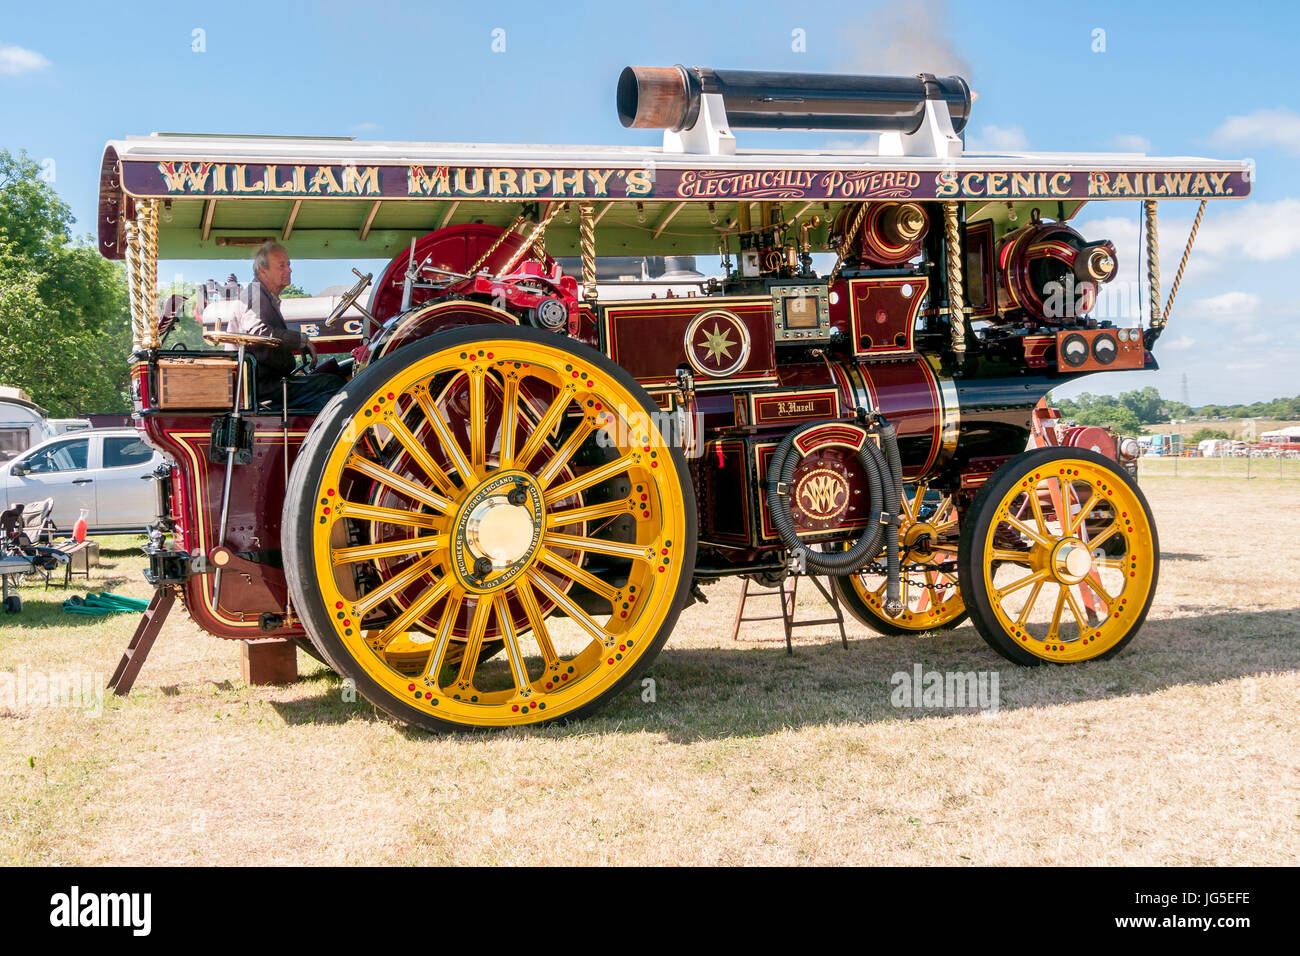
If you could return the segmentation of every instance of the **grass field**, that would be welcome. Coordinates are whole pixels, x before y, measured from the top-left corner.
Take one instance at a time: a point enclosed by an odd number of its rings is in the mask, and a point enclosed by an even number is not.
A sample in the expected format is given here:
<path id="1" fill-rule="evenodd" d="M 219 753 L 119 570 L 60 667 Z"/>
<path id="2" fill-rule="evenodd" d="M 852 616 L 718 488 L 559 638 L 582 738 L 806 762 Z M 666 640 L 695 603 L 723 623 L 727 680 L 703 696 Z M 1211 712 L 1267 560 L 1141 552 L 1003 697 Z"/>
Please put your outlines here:
<path id="1" fill-rule="evenodd" d="M 284 688 L 247 687 L 239 679 L 237 645 L 204 636 L 177 614 L 164 630 L 130 697 L 81 710 L 0 698 L 0 862 L 11 864 L 572 863 L 1294 864 L 1300 852 L 1300 740 L 1294 708 L 1300 693 L 1300 547 L 1300 485 L 1285 480 L 1145 479 L 1159 525 L 1163 563 L 1156 602 L 1144 630 L 1123 654 L 1107 663 L 1020 670 L 989 651 L 971 626 L 918 638 L 880 637 L 854 622 L 845 651 L 832 625 L 797 631 L 794 657 L 786 657 L 778 623 L 747 626 L 743 642 L 729 638 L 739 584 L 723 583 L 708 590 L 711 603 L 689 609 L 654 667 L 654 702 L 632 689 L 594 719 L 570 726 L 472 736 L 434 737 L 393 724 L 363 702 L 345 703 L 335 676 L 301 655 L 302 682 Z M 23 615 L 0 620 L 0 680 L 70 673 L 104 683 L 137 620 L 73 618 L 58 610 L 65 593 L 25 588 Z M 890 676 L 919 664 L 927 670 L 997 672 L 1002 706 L 995 714 L 891 707 Z M 90 586 L 148 597 L 130 541 L 118 540 Z M 802 616 L 823 616 L 804 588 Z"/>
<path id="2" fill-rule="evenodd" d="M 1247 457 L 1201 458 L 1180 458 L 1157 456 L 1147 456 L 1138 459 L 1139 477 L 1144 480 L 1155 478 L 1213 478 L 1286 479 L 1293 480 L 1300 479 L 1300 459 L 1286 458 L 1251 458 Z M 1283 494 L 1299 495 L 1300 491 L 1294 488 L 1289 492 L 1283 489 Z"/>

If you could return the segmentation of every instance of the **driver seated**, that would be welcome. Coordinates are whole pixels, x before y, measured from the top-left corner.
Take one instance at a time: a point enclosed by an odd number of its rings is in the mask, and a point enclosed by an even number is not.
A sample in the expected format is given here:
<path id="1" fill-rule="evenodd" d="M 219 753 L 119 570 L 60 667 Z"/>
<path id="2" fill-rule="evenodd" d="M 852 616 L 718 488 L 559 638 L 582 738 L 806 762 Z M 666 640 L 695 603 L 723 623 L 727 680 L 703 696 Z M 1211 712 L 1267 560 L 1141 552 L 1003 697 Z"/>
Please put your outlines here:
<path id="1" fill-rule="evenodd" d="M 257 393 L 262 403 L 279 409 L 282 399 L 282 380 L 288 380 L 288 404 L 291 409 L 318 412 L 345 383 L 344 376 L 322 369 L 303 375 L 294 374 L 295 351 L 306 349 L 315 363 L 316 349 L 310 338 L 297 330 L 288 328 L 280 310 L 280 295 L 291 282 L 291 267 L 287 250 L 276 242 L 265 242 L 254 253 L 254 280 L 242 291 L 241 300 L 247 308 L 232 315 L 228 331 L 276 338 L 278 344 L 248 346 L 247 351 L 257 359 Z"/>

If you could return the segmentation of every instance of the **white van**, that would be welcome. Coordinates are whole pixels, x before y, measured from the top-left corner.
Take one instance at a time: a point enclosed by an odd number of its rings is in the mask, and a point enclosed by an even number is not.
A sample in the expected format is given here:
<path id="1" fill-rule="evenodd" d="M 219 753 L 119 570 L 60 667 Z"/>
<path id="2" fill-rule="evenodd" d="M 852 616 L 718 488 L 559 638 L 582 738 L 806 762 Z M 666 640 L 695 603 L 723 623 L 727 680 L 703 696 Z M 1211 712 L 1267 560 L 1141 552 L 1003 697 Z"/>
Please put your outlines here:
<path id="1" fill-rule="evenodd" d="M 33 402 L 28 394 L 22 389 L 8 386 L 0 386 L 0 462 L 8 461 L 37 444 L 62 433 L 93 428 L 92 423 L 87 419 L 49 419 L 47 411 Z"/>
<path id="2" fill-rule="evenodd" d="M 9 387 L 0 387 L 0 461 L 10 460 L 20 453 L 52 436 L 48 427 L 46 410 L 32 402 L 27 394 L 20 389 Z"/>
<path id="3" fill-rule="evenodd" d="M 0 476 L 5 510 L 18 503 L 27 504 L 49 498 L 55 500 L 51 518 L 59 531 L 70 531 L 83 508 L 87 513 L 88 531 L 99 533 L 143 533 L 156 516 L 157 504 L 152 472 L 165 458 L 145 443 L 133 428 L 83 430 L 56 437 L 32 448 L 0 466 Z"/>

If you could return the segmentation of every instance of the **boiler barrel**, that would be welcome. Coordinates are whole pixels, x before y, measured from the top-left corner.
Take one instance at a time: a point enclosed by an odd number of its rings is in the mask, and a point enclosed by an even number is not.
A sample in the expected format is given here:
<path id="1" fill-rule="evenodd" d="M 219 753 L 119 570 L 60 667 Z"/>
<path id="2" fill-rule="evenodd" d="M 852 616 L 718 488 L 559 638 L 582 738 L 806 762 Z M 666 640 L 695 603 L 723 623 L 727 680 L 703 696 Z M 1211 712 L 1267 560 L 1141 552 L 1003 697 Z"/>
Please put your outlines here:
<path id="1" fill-rule="evenodd" d="M 911 481 L 954 473 L 980 460 L 1014 455 L 1024 450 L 1031 433 L 1031 413 L 1037 401 L 1061 380 L 1029 375 L 1012 378 L 955 378 L 920 358 L 883 362 L 842 361 L 820 366 L 813 364 L 782 367 L 781 386 L 805 388 L 833 385 L 840 390 L 842 407 L 877 411 L 896 428 L 905 481 Z"/>
<path id="2" fill-rule="evenodd" d="M 972 96 L 967 82 L 959 76 L 864 76 L 720 70 L 678 67 L 625 67 L 617 86 L 617 109 L 623 127 L 686 129 L 696 124 L 702 94 L 721 94 L 731 127 L 916 132 L 923 121 L 926 98 L 945 100 L 956 132 L 960 133 L 968 121 Z"/>

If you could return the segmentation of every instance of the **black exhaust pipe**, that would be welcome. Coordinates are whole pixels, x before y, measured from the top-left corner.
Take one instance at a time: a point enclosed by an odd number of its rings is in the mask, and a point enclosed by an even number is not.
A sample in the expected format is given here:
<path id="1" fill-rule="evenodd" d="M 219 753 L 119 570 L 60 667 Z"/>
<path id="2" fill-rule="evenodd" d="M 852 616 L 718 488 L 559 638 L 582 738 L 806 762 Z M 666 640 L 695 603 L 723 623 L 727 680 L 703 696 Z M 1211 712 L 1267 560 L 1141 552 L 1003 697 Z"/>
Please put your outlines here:
<path id="1" fill-rule="evenodd" d="M 670 68 L 626 67 L 619 77 L 616 99 L 620 122 L 626 128 L 690 129 L 696 122 L 703 93 L 721 94 L 730 124 L 734 128 L 811 129 L 914 133 L 922 126 L 926 98 L 945 100 L 956 132 L 961 133 L 968 121 L 972 97 L 968 83 L 960 76 L 936 77 L 924 73 L 913 77 L 840 75 L 718 70 L 678 65 Z"/>

